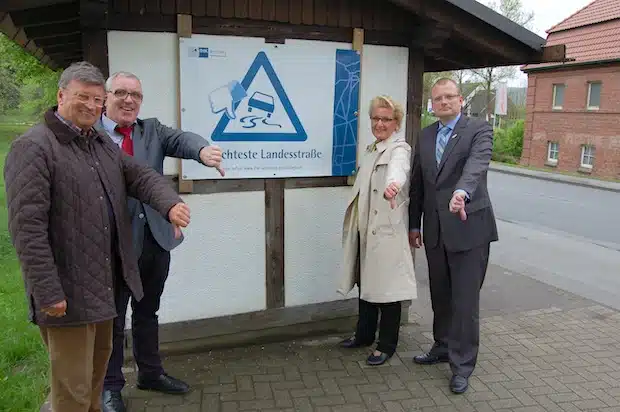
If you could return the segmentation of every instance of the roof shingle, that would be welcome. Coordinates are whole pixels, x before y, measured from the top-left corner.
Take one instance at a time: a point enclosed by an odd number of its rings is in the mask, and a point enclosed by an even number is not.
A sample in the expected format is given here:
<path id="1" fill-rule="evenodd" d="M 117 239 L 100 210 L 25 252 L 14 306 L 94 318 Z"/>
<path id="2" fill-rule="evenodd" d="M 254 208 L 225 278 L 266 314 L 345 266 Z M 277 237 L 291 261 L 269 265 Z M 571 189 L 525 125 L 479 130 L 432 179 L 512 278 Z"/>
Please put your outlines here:
<path id="1" fill-rule="evenodd" d="M 596 0 L 547 31 L 549 33 L 545 46 L 550 46 L 562 44 L 566 45 L 566 58 L 571 60 L 569 64 L 601 61 L 615 59 L 620 59 L 620 0 Z M 526 71 L 540 68 L 561 67 L 566 63 L 543 63 L 523 66 L 522 70 Z"/>
<path id="2" fill-rule="evenodd" d="M 620 19 L 620 0 L 595 0 L 545 32 L 552 33 L 561 31 L 608 21 L 616 19 Z"/>

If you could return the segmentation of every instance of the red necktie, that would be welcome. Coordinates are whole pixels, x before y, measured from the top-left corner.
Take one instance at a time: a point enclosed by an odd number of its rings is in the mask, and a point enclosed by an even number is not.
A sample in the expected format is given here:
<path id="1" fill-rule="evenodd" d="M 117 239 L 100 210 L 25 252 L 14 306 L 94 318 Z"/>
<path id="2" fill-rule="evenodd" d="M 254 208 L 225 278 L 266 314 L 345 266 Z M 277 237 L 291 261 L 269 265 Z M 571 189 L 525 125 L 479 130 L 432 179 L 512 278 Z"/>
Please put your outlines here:
<path id="1" fill-rule="evenodd" d="M 117 125 L 116 129 L 118 132 L 124 136 L 122 143 L 122 150 L 128 154 L 132 156 L 133 156 L 133 143 L 131 139 L 131 135 L 133 127 L 133 126 L 122 127 L 118 126 Z"/>

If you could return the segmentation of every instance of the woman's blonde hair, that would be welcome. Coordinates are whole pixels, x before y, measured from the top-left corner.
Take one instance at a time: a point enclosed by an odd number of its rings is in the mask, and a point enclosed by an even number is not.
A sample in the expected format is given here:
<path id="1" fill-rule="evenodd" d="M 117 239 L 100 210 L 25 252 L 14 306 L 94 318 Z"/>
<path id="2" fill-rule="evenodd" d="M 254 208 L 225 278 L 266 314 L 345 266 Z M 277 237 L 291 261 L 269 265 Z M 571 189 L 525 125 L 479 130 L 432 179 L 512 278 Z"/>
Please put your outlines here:
<path id="1" fill-rule="evenodd" d="M 373 98 L 370 103 L 369 112 L 369 116 L 372 116 L 373 111 L 378 108 L 384 108 L 391 109 L 397 126 L 396 131 L 400 130 L 402 122 L 404 115 L 404 111 L 402 106 L 398 103 L 393 100 L 390 96 L 385 95 L 381 95 Z"/>

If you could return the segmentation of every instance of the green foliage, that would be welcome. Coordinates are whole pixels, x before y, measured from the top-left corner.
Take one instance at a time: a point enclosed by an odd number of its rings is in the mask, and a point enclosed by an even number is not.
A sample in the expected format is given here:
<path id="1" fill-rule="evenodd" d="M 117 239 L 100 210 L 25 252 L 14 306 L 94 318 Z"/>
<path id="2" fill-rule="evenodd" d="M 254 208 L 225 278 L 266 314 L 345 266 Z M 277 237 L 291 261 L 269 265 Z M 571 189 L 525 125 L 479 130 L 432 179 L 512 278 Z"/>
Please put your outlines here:
<path id="1" fill-rule="evenodd" d="M 522 153 L 524 133 L 524 120 L 517 120 L 513 125 L 506 129 L 500 128 L 496 128 L 494 131 L 493 156 L 492 155 L 493 160 L 508 163 L 517 163 L 520 158 Z"/>
<path id="2" fill-rule="evenodd" d="M 0 114 L 3 119 L 14 117 L 27 118 L 33 121 L 41 115 L 46 108 L 54 104 L 59 73 L 44 66 L 35 58 L 9 39 L 4 34 L 0 34 L 0 74 Z"/>
<path id="3" fill-rule="evenodd" d="M 431 114 L 427 112 L 423 112 L 422 114 L 421 121 L 421 127 L 422 129 L 430 125 L 438 120 L 436 117 Z"/>
<path id="4" fill-rule="evenodd" d="M 4 181 L 0 174 L 0 324 L 2 328 L 0 335 L 0 411 L 23 412 L 38 411 L 47 391 L 47 378 L 48 366 L 47 355 L 36 327 L 28 321 L 28 308 L 20 268 L 9 235 L 7 225 L 7 214 Z M 11 141 L 26 130 L 27 126 L 0 124 L 0 169 L 4 169 L 4 161 Z"/>

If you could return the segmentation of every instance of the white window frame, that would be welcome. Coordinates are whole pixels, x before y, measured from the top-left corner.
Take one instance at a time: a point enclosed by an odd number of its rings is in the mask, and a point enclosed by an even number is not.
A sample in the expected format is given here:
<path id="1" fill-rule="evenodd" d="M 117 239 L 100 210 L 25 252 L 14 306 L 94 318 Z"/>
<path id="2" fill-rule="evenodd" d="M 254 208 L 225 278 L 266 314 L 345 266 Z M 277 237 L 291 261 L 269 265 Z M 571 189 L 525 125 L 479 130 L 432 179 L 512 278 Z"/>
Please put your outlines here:
<path id="1" fill-rule="evenodd" d="M 598 81 L 591 81 L 593 82 L 588 82 L 588 89 L 587 100 L 586 105 L 588 110 L 598 110 L 600 109 L 600 105 L 602 94 L 602 82 Z M 594 106 L 590 104 L 592 85 L 597 83 L 600 87 L 599 101 L 599 105 L 598 106 Z"/>
<path id="2" fill-rule="evenodd" d="M 582 145 L 581 149 L 581 153 L 580 162 L 581 168 L 590 169 L 592 169 L 595 159 L 595 149 L 593 145 Z M 591 163 L 586 163 L 587 158 L 589 158 L 590 162 Z M 585 152 L 589 151 L 589 153 Z"/>
<path id="3" fill-rule="evenodd" d="M 563 107 L 563 103 L 562 101 L 562 105 L 556 105 L 556 100 L 558 87 L 562 87 L 564 92 L 563 97 L 565 100 L 565 93 L 566 89 L 565 84 L 553 84 L 552 95 L 552 109 L 557 110 L 561 110 Z"/>
<path id="4" fill-rule="evenodd" d="M 547 158 L 547 162 L 551 164 L 557 164 L 559 156 L 559 142 L 549 141 L 548 144 Z M 552 154 L 555 154 L 555 157 L 552 157 Z"/>

